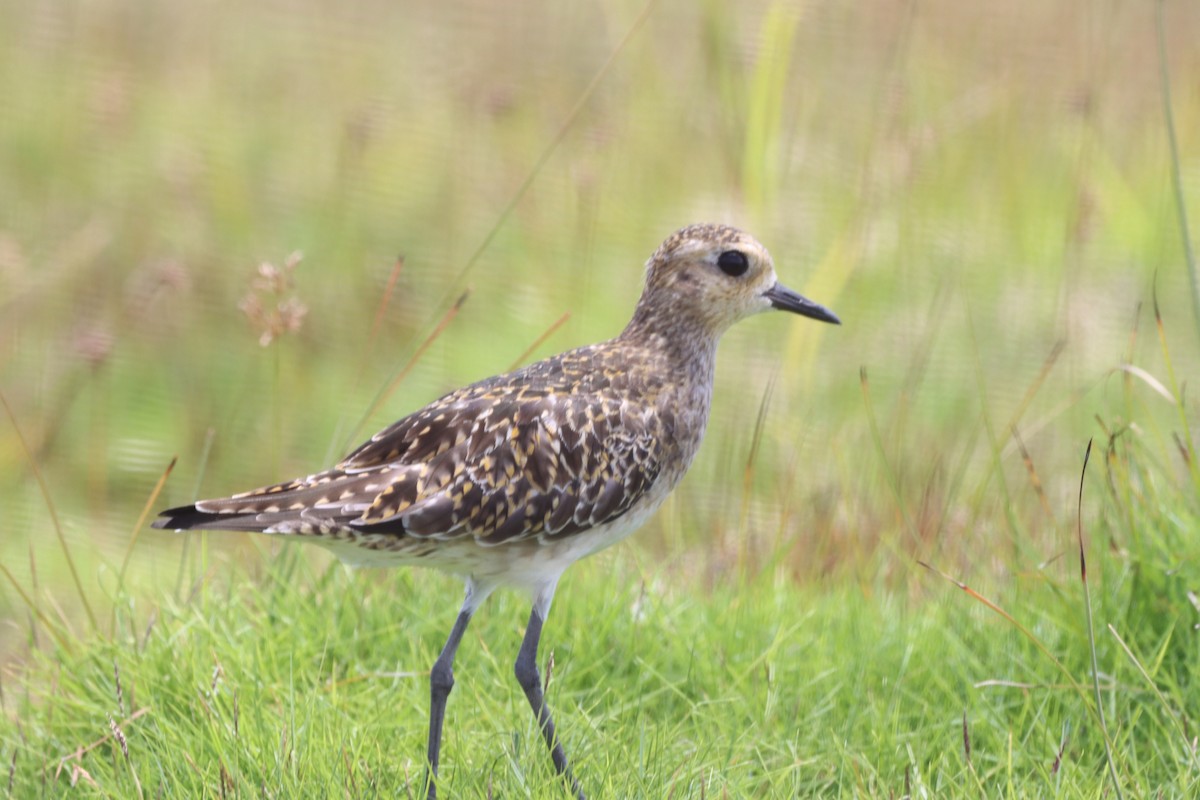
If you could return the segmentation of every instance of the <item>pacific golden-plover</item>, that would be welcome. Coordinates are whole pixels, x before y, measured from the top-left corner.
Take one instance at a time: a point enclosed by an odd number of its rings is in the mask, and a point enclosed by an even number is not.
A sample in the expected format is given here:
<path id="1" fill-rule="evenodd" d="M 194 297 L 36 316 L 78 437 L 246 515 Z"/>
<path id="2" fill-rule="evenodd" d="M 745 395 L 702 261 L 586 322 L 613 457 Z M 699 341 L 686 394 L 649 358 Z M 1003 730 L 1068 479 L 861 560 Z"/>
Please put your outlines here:
<path id="1" fill-rule="evenodd" d="M 717 341 L 738 320 L 774 308 L 837 324 L 835 314 L 778 283 L 771 256 L 759 242 L 739 229 L 721 225 L 690 225 L 669 236 L 647 261 L 644 290 L 627 327 L 613 340 L 573 350 L 454 391 L 386 428 L 326 471 L 267 487 L 164 511 L 154 524 L 157 528 L 242 530 L 287 536 L 324 545 L 349 564 L 370 566 L 423 565 L 460 575 L 466 580 L 466 596 L 445 646 L 430 671 L 431 703 L 427 757 L 427 797 L 434 798 L 445 707 L 453 683 L 452 660 L 473 614 L 498 585 L 516 586 L 530 593 L 533 606 L 515 664 L 515 675 L 530 704 L 557 770 L 580 799 L 584 796 L 571 771 L 545 700 L 536 662 L 540 637 L 560 575 L 573 562 L 618 542 L 642 525 L 681 480 L 699 448 L 709 415 Z"/>

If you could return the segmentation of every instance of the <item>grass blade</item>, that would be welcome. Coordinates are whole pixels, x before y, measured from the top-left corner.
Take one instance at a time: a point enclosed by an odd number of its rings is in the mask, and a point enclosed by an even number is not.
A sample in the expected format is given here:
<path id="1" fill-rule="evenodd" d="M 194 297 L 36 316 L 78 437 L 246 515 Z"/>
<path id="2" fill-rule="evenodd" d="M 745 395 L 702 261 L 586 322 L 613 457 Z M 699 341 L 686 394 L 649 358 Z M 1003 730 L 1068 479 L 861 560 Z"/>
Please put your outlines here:
<path id="1" fill-rule="evenodd" d="M 801 13 L 800 6 L 776 2 L 767 10 L 760 33 L 764 42 L 750 83 L 742 171 L 743 191 L 753 218 L 762 219 L 777 192 L 780 171 L 778 164 L 783 137 L 782 120 L 789 66 Z"/>
<path id="2" fill-rule="evenodd" d="M 1159 0 L 1156 6 L 1157 45 L 1165 122 L 1171 158 L 1171 173 L 1173 192 L 1183 250 L 1192 292 L 1193 318 L 1200 338 L 1200 281 L 1190 237 L 1186 204 L 1181 173 L 1179 150 L 1172 107 L 1169 71 L 1167 64 L 1164 24 L 1163 0 Z"/>
<path id="3" fill-rule="evenodd" d="M 1108 624 L 1107 627 L 1110 633 L 1116 640 L 1131 662 L 1142 676 L 1164 710 L 1173 723 L 1183 744 L 1184 751 L 1189 753 L 1196 764 L 1200 768 L 1200 762 L 1197 751 L 1193 747 L 1189 740 L 1184 722 L 1172 707 L 1155 682 L 1129 646 L 1120 635 L 1112 624 Z"/>
<path id="4" fill-rule="evenodd" d="M 1195 443 L 1193 439 L 1184 396 L 1176 377 L 1166 336 L 1165 329 L 1157 296 L 1156 286 L 1153 296 L 1153 307 L 1157 331 L 1163 356 L 1163 361 L 1169 385 L 1169 392 L 1174 398 L 1184 439 L 1186 462 L 1195 488 L 1200 494 L 1200 467 L 1197 463 Z"/>
<path id="5" fill-rule="evenodd" d="M 1082 512 L 1082 500 L 1087 468 L 1092 448 L 1093 441 L 1089 439 L 1081 472 L 1077 509 L 1077 529 L 1079 552 L 1081 581 L 1083 588 L 1085 615 L 1088 640 L 1092 671 L 1092 681 L 1096 705 L 1096 710 L 1104 740 L 1107 762 L 1116 797 L 1120 800 L 1123 796 L 1117 770 L 1111 741 L 1106 725 L 1101 694 L 1093 624 L 1093 614 L 1087 580 L 1086 558 L 1083 535 Z"/>
<path id="6" fill-rule="evenodd" d="M 19 594 L 29 609 L 68 653 L 72 649 L 69 641 L 58 627 L 33 601 L 30 595 L 26 593 L 9 570 L 0 562 L 0 570 L 8 580 L 13 589 Z"/>
<path id="7" fill-rule="evenodd" d="M 118 590 L 123 589 L 125 576 L 133 549 L 148 518 L 177 462 L 177 456 L 173 456 L 170 462 L 156 483 L 144 506 L 136 522 L 123 557 L 118 575 Z M 114 603 L 113 612 L 115 621 L 116 607 Z"/>

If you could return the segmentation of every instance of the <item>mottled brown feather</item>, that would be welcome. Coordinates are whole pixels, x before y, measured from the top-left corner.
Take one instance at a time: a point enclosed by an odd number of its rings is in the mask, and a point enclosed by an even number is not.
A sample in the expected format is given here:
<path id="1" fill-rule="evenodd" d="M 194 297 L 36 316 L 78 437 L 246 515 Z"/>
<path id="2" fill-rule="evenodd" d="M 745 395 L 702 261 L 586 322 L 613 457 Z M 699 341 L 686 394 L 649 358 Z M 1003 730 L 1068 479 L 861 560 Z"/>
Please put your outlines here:
<path id="1" fill-rule="evenodd" d="M 444 539 L 470 536 L 480 543 L 493 545 L 535 537 L 566 537 L 619 518 L 656 482 L 672 432 L 655 423 L 658 390 L 653 381 L 629 383 L 623 369 L 619 375 L 626 390 L 613 395 L 614 357 L 607 348 L 592 345 L 516 371 L 467 386 L 394 423 L 361 445 L 330 470 L 226 498 L 198 502 L 195 509 L 215 516 L 210 527 L 226 527 L 235 520 L 239 529 L 305 534 L 333 529 Z"/>

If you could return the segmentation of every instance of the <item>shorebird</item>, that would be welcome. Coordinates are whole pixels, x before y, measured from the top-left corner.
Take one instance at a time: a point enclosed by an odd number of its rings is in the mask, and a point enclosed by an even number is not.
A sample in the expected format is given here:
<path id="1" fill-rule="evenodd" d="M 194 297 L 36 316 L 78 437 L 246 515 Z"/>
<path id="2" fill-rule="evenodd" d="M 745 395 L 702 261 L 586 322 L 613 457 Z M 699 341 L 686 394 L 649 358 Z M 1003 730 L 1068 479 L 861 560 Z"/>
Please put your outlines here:
<path id="1" fill-rule="evenodd" d="M 830 323 L 841 322 L 832 312 L 778 283 L 771 256 L 758 241 L 735 227 L 708 224 L 687 226 L 668 237 L 647 261 L 644 289 L 629 325 L 613 340 L 576 349 L 454 391 L 382 430 L 328 470 L 251 491 L 163 511 L 153 525 L 159 528 L 253 531 L 322 544 L 352 566 L 422 565 L 461 575 L 467 592 L 447 641 L 431 669 L 426 794 L 434 800 L 446 702 L 454 683 L 452 662 L 473 614 L 499 585 L 528 591 L 533 607 L 515 663 L 515 675 L 528 700 L 557 771 L 580 800 L 585 796 L 572 772 L 545 701 L 537 664 L 539 642 L 560 575 L 574 562 L 624 539 L 645 522 L 681 480 L 701 444 L 709 414 L 718 339 L 735 322 L 768 309 L 780 309 Z"/>

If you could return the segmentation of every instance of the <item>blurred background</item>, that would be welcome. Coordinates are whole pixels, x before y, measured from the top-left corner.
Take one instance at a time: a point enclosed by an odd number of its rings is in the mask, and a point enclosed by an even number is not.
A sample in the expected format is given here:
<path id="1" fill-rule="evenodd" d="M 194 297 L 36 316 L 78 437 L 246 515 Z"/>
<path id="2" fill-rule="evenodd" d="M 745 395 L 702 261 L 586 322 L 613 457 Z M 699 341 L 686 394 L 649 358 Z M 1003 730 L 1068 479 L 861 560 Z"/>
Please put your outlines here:
<path id="1" fill-rule="evenodd" d="M 1069 545 L 1084 445 L 1119 432 L 1181 437 L 1168 371 L 1194 387 L 1199 340 L 1173 187 L 1160 58 L 1170 77 L 1183 191 L 1195 219 L 1200 199 L 1200 6 L 1167 1 L 1161 49 L 1153 3 L 757 2 L 357 2 L 88 2 L 0 4 L 0 386 L 10 414 L 0 424 L 0 560 L 12 576 L 0 588 L 0 616 L 21 621 L 28 612 L 15 586 L 72 617 L 68 551 L 89 594 L 111 596 L 127 556 L 130 583 L 152 592 L 195 578 L 200 567 L 181 538 L 137 525 L 165 468 L 179 457 L 154 510 L 318 470 L 385 423 L 466 382 L 619 332 L 639 295 L 644 259 L 678 226 L 704 220 L 746 227 L 771 249 L 782 281 L 838 312 L 840 329 L 780 315 L 746 321 L 723 341 L 711 431 L 690 477 L 633 545 L 668 562 L 681 585 L 746 576 L 770 563 L 798 582 L 849 581 L 880 590 L 919 591 L 918 557 L 984 585 L 1051 561 Z M 213 567 L 270 556 L 277 545 L 231 534 L 209 537 Z M 1179 451 L 1163 448 L 1161 466 L 1169 474 L 1185 470 Z M 1151 313 L 1155 292 L 1163 314 L 1164 350 Z M 6 649 L 22 639 L 20 623 L 0 633 Z"/>

